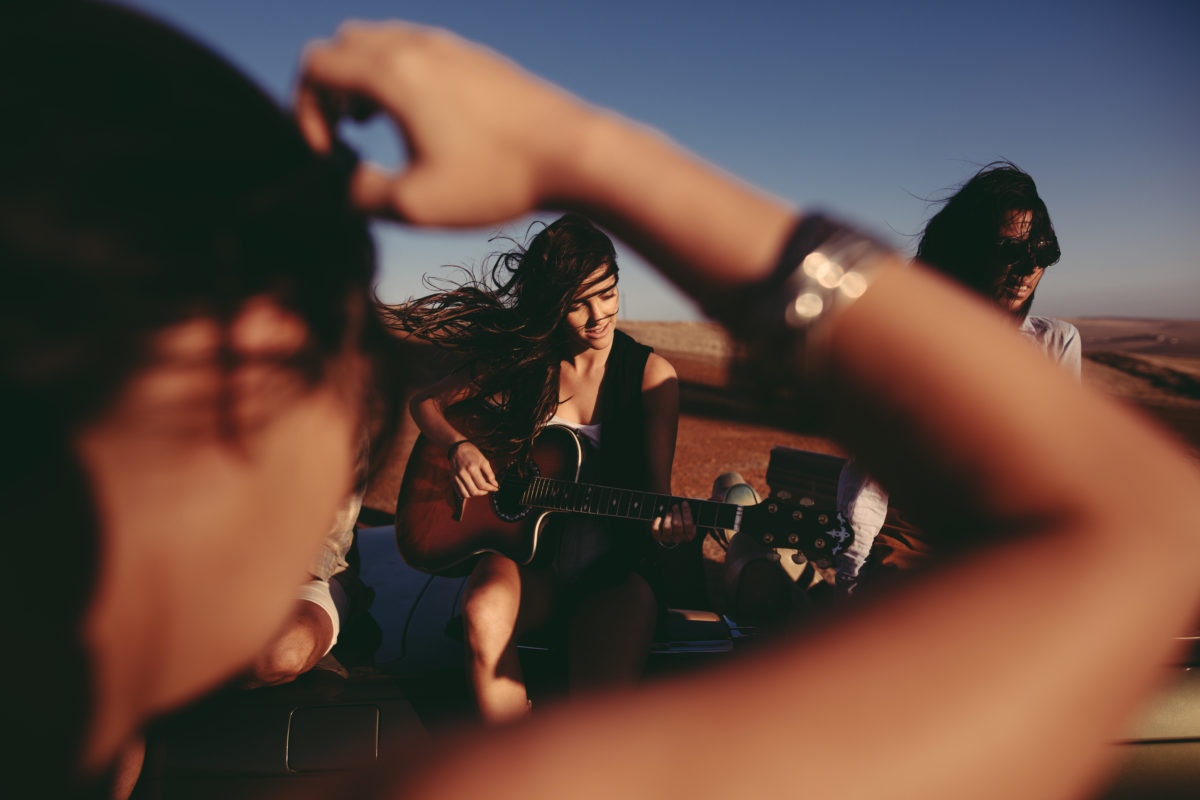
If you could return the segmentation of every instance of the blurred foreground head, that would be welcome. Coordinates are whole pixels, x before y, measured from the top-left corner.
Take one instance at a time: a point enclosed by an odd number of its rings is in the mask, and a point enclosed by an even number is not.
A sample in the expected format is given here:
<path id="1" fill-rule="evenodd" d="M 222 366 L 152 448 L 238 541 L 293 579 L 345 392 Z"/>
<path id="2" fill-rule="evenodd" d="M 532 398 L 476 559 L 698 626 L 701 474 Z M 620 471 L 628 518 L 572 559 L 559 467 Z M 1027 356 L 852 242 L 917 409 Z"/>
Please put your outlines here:
<path id="1" fill-rule="evenodd" d="M 185 37 L 132 13 L 95 3 L 11 4 L 2 13 L 3 105 L 14 113 L 0 137 L 0 242 L 4 292 L 0 292 L 1 362 L 8 401 L 64 430 L 86 421 L 140 364 L 151 333 L 182 320 L 204 316 L 228 322 L 248 298 L 264 296 L 308 322 L 309 336 L 294 362 L 308 381 L 320 378 L 322 361 L 340 348 L 372 277 L 373 257 L 365 223 L 345 200 L 346 173 L 308 149 L 288 115 L 234 69 Z"/>
<path id="2" fill-rule="evenodd" d="M 366 222 L 346 200 L 347 166 L 310 150 L 286 113 L 228 64 L 187 38 L 137 14 L 92 2 L 7 3 L 0 11 L 0 98 L 8 121 L 0 134 L 0 385 L 4 397 L 3 506 L 22 576 L 6 584 L 18 613 L 11 638 L 50 666 L 20 673 L 20 686 L 32 705 L 15 712 L 30 753 L 61 760 L 61 775 L 73 775 L 80 762 L 101 768 L 115 733 L 105 727 L 132 705 L 151 712 L 201 690 L 233 671 L 277 620 L 330 518 L 323 508 L 344 496 L 368 371 L 359 355 L 378 327 L 368 309 L 374 259 Z M 238 563 L 245 565 L 202 605 L 201 572 L 218 581 Z M 123 618 L 132 592 L 141 592 L 142 619 Z M 121 684 L 123 674 L 137 675 L 138 687 Z"/>

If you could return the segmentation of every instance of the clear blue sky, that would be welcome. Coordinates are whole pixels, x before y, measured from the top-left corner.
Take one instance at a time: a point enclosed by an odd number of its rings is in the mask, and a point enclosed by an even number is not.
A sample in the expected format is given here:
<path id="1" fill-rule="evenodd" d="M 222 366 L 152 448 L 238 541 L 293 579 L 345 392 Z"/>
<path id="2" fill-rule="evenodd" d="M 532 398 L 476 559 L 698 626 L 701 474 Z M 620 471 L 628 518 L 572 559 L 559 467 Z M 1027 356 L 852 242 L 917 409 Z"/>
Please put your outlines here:
<path id="1" fill-rule="evenodd" d="M 222 52 L 282 100 L 287 100 L 303 43 L 332 34 L 341 20 L 402 18 L 447 27 L 496 49 L 584 98 L 654 126 L 702 157 L 802 207 L 822 206 L 855 220 L 910 253 L 930 208 L 926 201 L 944 194 L 986 162 L 1007 157 L 1035 176 L 1059 234 L 1065 256 L 1044 278 L 1035 309 L 1044 315 L 1200 318 L 1200 4 L 1193 0 L 1120 2 L 893 2 L 882 0 L 809 3 L 792 0 L 608 0 L 601 2 L 518 0 L 129 0 L 189 31 Z M 379 225 L 381 296 L 394 301 L 423 292 L 420 276 L 448 263 L 476 264 L 493 249 L 487 231 L 450 234 Z M 694 319 L 698 314 L 633 255 L 622 249 L 623 315 L 635 320 Z M 400 152 L 389 130 L 375 123 L 353 138 L 368 158 L 390 164 Z"/>

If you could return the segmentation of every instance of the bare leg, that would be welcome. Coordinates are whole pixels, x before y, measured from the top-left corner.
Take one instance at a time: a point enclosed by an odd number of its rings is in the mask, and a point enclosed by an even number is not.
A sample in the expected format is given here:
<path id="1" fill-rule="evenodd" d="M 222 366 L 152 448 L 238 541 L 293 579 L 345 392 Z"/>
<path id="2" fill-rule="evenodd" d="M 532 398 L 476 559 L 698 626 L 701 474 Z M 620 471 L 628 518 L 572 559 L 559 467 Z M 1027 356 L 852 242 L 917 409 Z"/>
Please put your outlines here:
<path id="1" fill-rule="evenodd" d="M 571 623 L 568 637 L 571 691 L 582 691 L 636 681 L 641 676 L 654 635 L 657 615 L 657 605 L 651 588 L 640 575 L 632 574 L 621 584 L 594 593 L 583 600 Z"/>
<path id="2" fill-rule="evenodd" d="M 138 735 L 128 742 L 121 750 L 114 764 L 113 775 L 113 781 L 110 792 L 110 800 L 127 800 L 135 788 L 143 767 L 146 749 L 146 742 L 142 736 Z"/>
<path id="3" fill-rule="evenodd" d="M 501 723 L 517 719 L 527 713 L 529 705 L 517 648 L 516 634 L 537 624 L 546 618 L 550 607 L 551 592 L 548 576 L 519 567 L 514 561 L 498 555 L 488 554 L 481 559 L 468 580 L 463 602 L 463 616 L 468 675 L 481 717 L 487 723 Z"/>

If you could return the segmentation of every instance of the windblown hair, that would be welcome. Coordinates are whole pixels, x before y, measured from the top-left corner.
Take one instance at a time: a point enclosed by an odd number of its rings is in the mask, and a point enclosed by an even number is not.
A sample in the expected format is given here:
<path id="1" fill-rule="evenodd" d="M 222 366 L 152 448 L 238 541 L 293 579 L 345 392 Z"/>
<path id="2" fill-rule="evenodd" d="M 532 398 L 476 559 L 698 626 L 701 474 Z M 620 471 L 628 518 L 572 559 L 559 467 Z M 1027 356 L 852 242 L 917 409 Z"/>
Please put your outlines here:
<path id="1" fill-rule="evenodd" d="M 493 255 L 476 278 L 468 269 L 465 282 L 397 306 L 382 306 L 382 314 L 393 328 L 443 348 L 471 378 L 474 416 L 486 415 L 482 430 L 472 432 L 491 454 L 515 457 L 530 447 L 539 427 L 552 415 L 558 404 L 559 365 L 569 355 L 564 322 L 576 296 L 618 274 L 615 249 L 609 237 L 582 215 L 568 214 L 541 229 L 526 245 Z M 602 277 L 588 281 L 593 272 L 605 267 Z"/>
<path id="2" fill-rule="evenodd" d="M 1028 210 L 1033 214 L 1029 234 L 1031 241 L 1052 241 L 1057 249 L 1057 238 L 1045 204 L 1039 195 L 1032 177 L 1008 161 L 997 161 L 986 165 L 949 197 L 926 225 L 916 253 L 917 258 L 978 293 L 987 297 L 1004 266 L 996 263 L 995 250 L 999 231 L 1007 224 L 1009 212 Z"/>

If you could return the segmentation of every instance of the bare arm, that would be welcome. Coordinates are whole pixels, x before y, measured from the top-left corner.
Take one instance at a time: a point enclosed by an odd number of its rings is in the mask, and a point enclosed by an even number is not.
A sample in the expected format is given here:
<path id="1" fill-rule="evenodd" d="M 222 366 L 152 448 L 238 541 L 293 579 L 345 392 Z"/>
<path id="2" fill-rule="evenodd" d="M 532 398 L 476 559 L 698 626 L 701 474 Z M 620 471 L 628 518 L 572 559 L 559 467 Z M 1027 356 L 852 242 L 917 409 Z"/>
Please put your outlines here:
<path id="1" fill-rule="evenodd" d="M 442 227 L 486 225 L 508 220 L 539 207 L 573 208 L 591 214 L 701 300 L 719 295 L 723 289 L 761 277 L 769 268 L 794 217 L 792 208 L 696 159 L 650 128 L 642 127 L 588 104 L 534 77 L 494 53 L 472 45 L 447 32 L 410 25 L 360 25 L 345 25 L 334 40 L 310 46 L 296 102 L 298 122 L 314 147 L 328 150 L 340 108 L 385 109 L 404 135 L 411 161 L 408 169 L 398 174 L 368 166 L 360 170 L 352 190 L 359 205 L 380 216 Z"/>
<path id="2" fill-rule="evenodd" d="M 1106 746 L 1154 681 L 1176 634 L 1190 622 L 1200 596 L 1200 514 L 1192 500 L 1200 491 L 1196 465 L 1162 434 L 1074 383 L 1020 342 L 995 313 L 921 268 L 905 268 L 899 258 L 858 302 L 831 322 L 822 385 L 834 409 L 846 407 L 869 422 L 844 433 L 873 472 L 909 496 L 932 525 L 949 530 L 960 517 L 987 523 L 987 545 L 823 633 L 823 639 L 787 644 L 726 670 L 570 708 L 434 761 L 404 785 L 413 796 L 729 797 L 798 795 L 797 776 L 782 770 L 717 771 L 694 769 L 695 742 L 707 734 L 721 742 L 725 760 L 803 762 L 805 795 L 848 797 L 1071 797 L 1086 789 L 1104 767 Z M 300 117 L 315 145 L 328 133 L 328 97 L 342 90 L 367 97 L 393 114 L 408 137 L 415 161 L 405 174 L 362 173 L 359 200 L 377 212 L 430 224 L 482 224 L 541 206 L 574 207 L 592 213 L 702 301 L 766 275 L 795 212 L 697 161 L 654 133 L 585 105 L 458 40 L 410 28 L 356 33 L 312 52 Z M 811 675 L 869 688 L 855 699 L 801 690 Z M 881 444 L 898 428 L 918 446 L 920 463 L 899 464 Z M 1127 545 L 1133 531 L 1155 530 L 1162 546 L 1179 555 L 1168 568 L 1147 549 Z M 871 680 L 881 664 L 906 679 L 902 693 Z M 958 502 L 941 504 L 921 488 L 932 483 L 949 489 Z M 1153 584 L 1156 591 L 1130 593 L 1113 586 L 1118 571 L 1125 582 Z M 504 171 L 504 181 L 478 180 L 480 168 Z M 820 725 L 796 724 L 799 702 Z"/>
<path id="3" fill-rule="evenodd" d="M 493 469 L 487 458 L 475 444 L 447 418 L 446 409 L 469 395 L 468 382 L 463 375 L 455 373 L 434 384 L 414 392 L 410 402 L 410 412 L 419 430 L 437 447 L 447 452 L 453 467 L 458 490 L 463 497 L 482 496 L 499 489 Z"/>
<path id="4" fill-rule="evenodd" d="M 673 366 L 661 356 L 651 353 L 644 370 L 642 392 L 646 418 L 647 455 L 653 492 L 672 495 L 671 478 L 678 430 L 679 410 L 679 391 L 677 374 Z M 656 539 L 666 546 L 693 539 L 696 534 L 689 507 L 674 506 L 669 515 L 652 520 L 651 530 Z"/>

